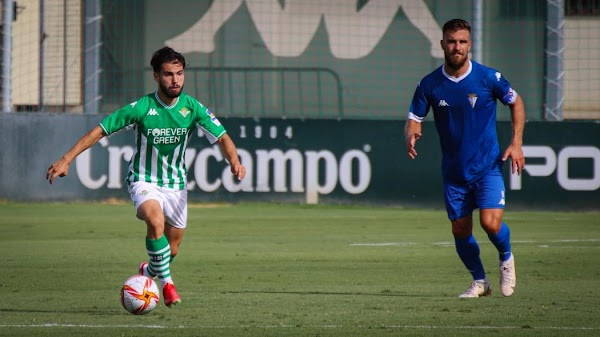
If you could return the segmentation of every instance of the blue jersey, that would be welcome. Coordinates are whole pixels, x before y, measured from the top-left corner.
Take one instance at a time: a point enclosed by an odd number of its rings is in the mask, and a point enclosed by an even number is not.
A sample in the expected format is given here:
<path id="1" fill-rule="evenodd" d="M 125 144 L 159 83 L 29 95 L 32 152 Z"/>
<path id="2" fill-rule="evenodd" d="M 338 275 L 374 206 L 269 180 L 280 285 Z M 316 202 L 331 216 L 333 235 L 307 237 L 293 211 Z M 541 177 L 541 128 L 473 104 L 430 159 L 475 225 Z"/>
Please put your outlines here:
<path id="1" fill-rule="evenodd" d="M 468 71 L 459 78 L 453 78 L 446 73 L 443 66 L 435 70 L 422 79 L 416 89 L 411 104 L 408 118 L 419 122 L 423 121 L 431 106 L 442 150 L 442 176 L 449 181 L 460 184 L 473 182 L 484 176 L 493 165 L 501 161 L 501 154 L 496 131 L 496 103 L 498 99 L 504 104 L 511 104 L 515 102 L 517 95 L 508 82 L 498 71 L 469 60 L 470 64 Z"/>

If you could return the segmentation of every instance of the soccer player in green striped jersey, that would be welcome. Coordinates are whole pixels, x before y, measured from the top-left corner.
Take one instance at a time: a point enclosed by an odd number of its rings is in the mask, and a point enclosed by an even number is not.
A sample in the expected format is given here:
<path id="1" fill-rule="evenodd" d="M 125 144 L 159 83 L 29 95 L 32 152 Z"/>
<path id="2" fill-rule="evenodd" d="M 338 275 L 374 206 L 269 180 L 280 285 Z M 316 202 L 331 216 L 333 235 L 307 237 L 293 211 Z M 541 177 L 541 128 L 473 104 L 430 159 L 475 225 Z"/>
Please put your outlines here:
<path id="1" fill-rule="evenodd" d="M 216 143 L 229 163 L 232 174 L 240 180 L 245 177 L 246 169 L 240 162 L 235 145 L 218 119 L 205 107 L 194 98 L 182 92 L 185 78 L 185 57 L 167 46 L 154 53 L 151 62 L 158 87 L 156 91 L 138 99 L 109 115 L 74 144 L 72 148 L 48 168 L 46 179 L 52 184 L 57 177 L 63 177 L 68 174 L 69 166 L 76 157 L 104 137 L 127 128 L 133 128 L 135 135 L 135 152 L 131 159 L 126 180 L 129 192 L 137 212 L 137 217 L 147 224 L 146 245 L 149 261 L 139 265 L 139 273 L 151 277 L 158 277 L 162 286 L 164 302 L 169 307 L 182 301 L 176 291 L 170 270 L 170 264 L 178 253 L 187 223 L 187 206 L 186 171 L 184 155 L 191 136 L 198 127 L 211 143 Z"/>

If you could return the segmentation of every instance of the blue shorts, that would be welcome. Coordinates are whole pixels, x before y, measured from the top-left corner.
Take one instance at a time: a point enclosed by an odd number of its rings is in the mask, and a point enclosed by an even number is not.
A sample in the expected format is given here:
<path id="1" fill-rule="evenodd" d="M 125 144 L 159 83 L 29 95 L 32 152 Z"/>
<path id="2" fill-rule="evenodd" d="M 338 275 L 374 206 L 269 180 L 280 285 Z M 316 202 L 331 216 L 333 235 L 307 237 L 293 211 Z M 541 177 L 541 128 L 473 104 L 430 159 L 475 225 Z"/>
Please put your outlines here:
<path id="1" fill-rule="evenodd" d="M 476 182 L 464 185 L 456 184 L 444 181 L 444 197 L 448 218 L 452 221 L 471 215 L 474 209 L 504 209 L 505 205 L 505 189 L 504 182 L 501 170 L 492 169 L 489 173 Z"/>

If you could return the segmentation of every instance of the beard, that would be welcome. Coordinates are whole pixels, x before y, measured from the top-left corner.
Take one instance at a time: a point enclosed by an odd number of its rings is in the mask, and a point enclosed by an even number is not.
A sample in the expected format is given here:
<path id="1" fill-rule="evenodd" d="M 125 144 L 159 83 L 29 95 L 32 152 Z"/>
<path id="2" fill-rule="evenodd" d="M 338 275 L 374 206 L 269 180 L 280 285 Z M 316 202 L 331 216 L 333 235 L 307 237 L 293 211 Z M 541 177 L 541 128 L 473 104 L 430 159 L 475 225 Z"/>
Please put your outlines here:
<path id="1" fill-rule="evenodd" d="M 177 91 L 171 90 L 166 86 L 162 84 L 159 85 L 159 86 L 162 92 L 168 97 L 173 99 L 178 97 L 181 95 L 183 88 L 183 86 L 180 86 Z"/>
<path id="2" fill-rule="evenodd" d="M 467 57 L 465 56 L 461 59 L 457 60 L 453 58 L 454 55 L 449 54 L 445 54 L 445 57 L 446 65 L 451 68 L 455 70 L 458 70 L 462 68 L 465 64 L 467 60 Z"/>

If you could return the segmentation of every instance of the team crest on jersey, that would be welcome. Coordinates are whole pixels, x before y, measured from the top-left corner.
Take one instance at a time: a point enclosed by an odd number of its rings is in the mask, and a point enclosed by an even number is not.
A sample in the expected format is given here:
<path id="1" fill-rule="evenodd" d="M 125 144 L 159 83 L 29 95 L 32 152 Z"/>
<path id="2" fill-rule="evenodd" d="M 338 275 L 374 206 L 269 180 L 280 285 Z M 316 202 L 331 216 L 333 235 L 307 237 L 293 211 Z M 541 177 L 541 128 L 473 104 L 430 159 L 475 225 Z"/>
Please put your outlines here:
<path id="1" fill-rule="evenodd" d="M 477 95 L 474 93 L 472 93 L 468 95 L 468 99 L 472 108 L 474 108 L 477 100 Z"/>
<path id="2" fill-rule="evenodd" d="M 206 113 L 210 118 L 214 125 L 221 126 L 221 124 L 214 114 L 207 109 L 206 108 Z"/>
<path id="3" fill-rule="evenodd" d="M 188 108 L 184 107 L 178 112 L 184 117 L 184 118 L 188 116 L 186 115 L 189 115 L 190 111 Z"/>

